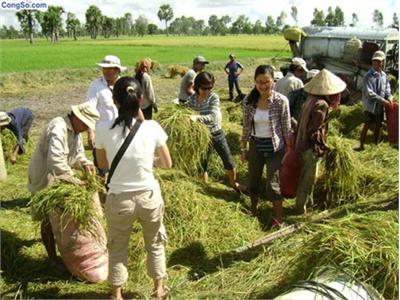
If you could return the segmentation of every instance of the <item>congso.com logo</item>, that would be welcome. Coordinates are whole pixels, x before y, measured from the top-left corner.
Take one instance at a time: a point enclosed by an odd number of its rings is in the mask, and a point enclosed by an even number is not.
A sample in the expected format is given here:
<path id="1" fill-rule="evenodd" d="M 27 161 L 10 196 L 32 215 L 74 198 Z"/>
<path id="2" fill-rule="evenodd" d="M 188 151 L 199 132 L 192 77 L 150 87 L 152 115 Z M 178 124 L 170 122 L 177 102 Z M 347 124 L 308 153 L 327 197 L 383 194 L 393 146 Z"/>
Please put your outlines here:
<path id="1" fill-rule="evenodd" d="M 31 1 L 27 0 L 29 1 L 20 1 L 16 2 L 12 1 L 1 1 L 0 3 L 0 7 L 1 9 L 10 10 L 46 10 L 48 6 L 47 3 L 41 2 L 35 2 Z"/>

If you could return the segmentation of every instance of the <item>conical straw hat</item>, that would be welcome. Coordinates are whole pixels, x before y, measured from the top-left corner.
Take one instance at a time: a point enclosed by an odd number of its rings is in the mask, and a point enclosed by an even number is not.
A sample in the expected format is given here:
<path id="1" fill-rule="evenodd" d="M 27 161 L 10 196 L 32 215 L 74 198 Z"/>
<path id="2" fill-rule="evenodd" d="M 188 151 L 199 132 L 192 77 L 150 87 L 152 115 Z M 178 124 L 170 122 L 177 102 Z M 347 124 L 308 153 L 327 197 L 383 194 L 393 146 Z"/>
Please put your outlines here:
<path id="1" fill-rule="evenodd" d="M 342 92 L 346 87 L 346 83 L 337 76 L 331 72 L 325 69 L 323 69 L 308 82 L 304 87 L 304 91 L 310 94 L 315 95 L 333 95 Z"/>

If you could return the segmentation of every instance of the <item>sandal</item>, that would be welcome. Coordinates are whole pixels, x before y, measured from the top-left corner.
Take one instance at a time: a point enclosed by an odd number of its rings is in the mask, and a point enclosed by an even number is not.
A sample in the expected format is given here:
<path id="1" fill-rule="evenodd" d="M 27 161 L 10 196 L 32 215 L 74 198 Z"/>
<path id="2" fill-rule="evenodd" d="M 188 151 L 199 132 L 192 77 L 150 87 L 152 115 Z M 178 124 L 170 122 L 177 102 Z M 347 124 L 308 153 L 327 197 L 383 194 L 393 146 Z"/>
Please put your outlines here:
<path id="1" fill-rule="evenodd" d="M 163 287 L 163 292 L 160 294 L 158 294 L 157 290 L 153 291 L 153 293 L 151 295 L 152 298 L 159 299 L 159 300 L 166 299 L 170 291 L 170 289 L 166 286 Z"/>
<path id="2" fill-rule="evenodd" d="M 247 187 L 238 183 L 239 182 L 235 182 L 234 185 L 231 185 L 232 188 L 239 194 L 243 193 L 244 194 L 248 195 Z"/>

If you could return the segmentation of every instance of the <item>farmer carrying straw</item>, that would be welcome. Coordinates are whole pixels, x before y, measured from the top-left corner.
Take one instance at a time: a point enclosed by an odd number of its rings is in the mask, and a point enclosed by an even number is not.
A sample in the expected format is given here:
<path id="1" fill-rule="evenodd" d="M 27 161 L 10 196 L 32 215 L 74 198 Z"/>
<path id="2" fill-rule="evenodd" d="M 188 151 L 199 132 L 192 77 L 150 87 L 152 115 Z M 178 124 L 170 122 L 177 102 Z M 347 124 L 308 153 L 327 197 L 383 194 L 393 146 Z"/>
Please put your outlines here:
<path id="1" fill-rule="evenodd" d="M 135 69 L 135 73 L 134 77 L 140 82 L 143 94 L 143 100 L 140 107 L 146 120 L 151 120 L 153 111 L 157 113 L 158 109 L 156 102 L 154 90 L 151 78 L 149 74 L 150 68 L 151 70 L 152 60 L 149 58 L 144 58 L 137 63 L 137 67 Z"/>
<path id="2" fill-rule="evenodd" d="M 236 180 L 236 175 L 235 164 L 221 124 L 222 116 L 220 109 L 220 100 L 218 95 L 212 91 L 215 82 L 215 78 L 211 73 L 205 72 L 201 72 L 196 77 L 194 81 L 194 89 L 195 93 L 189 97 L 188 106 L 197 113 L 190 116 L 190 119 L 194 122 L 198 121 L 203 123 L 207 126 L 211 133 L 212 141 L 207 153 L 201 163 L 202 171 L 202 178 L 203 182 L 208 182 L 208 175 L 207 170 L 211 152 L 214 149 L 220 157 L 222 161 L 231 187 L 238 193 L 245 192 L 246 188 L 240 185 Z"/>
<path id="3" fill-rule="evenodd" d="M 42 133 L 39 139 L 29 164 L 28 177 L 28 188 L 30 192 L 34 194 L 43 189 L 52 185 L 56 179 L 78 184 L 83 184 L 83 182 L 74 176 L 72 168 L 76 168 L 83 167 L 86 173 L 95 174 L 95 168 L 92 162 L 86 158 L 80 134 L 90 129 L 94 129 L 95 124 L 99 117 L 98 112 L 87 103 L 77 105 L 73 105 L 69 114 L 64 117 L 57 117 L 50 121 Z M 63 265 L 57 258 L 54 238 L 51 225 L 47 217 L 41 224 L 41 236 L 48 255 L 50 265 L 63 270 Z"/>
<path id="4" fill-rule="evenodd" d="M 8 112 L 0 112 L 0 129 L 1 131 L 6 128 L 10 130 L 16 136 L 17 142 L 13 148 L 10 160 L 12 164 L 16 164 L 18 154 L 23 154 L 25 150 L 24 144 L 24 140 L 27 141 L 29 140 L 29 133 L 34 117 L 33 112 L 28 108 L 20 107 L 12 110 Z"/>
<path id="5" fill-rule="evenodd" d="M 328 131 L 328 118 L 329 108 L 337 109 L 340 103 L 341 97 L 341 93 L 346 87 L 346 83 L 328 70 L 323 69 L 308 82 L 304 87 L 304 91 L 308 93 L 308 99 L 304 104 L 300 113 L 297 135 L 296 144 L 295 148 L 300 157 L 301 163 L 301 172 L 296 197 L 296 208 L 299 214 L 306 213 L 306 207 L 307 203 L 313 204 L 313 189 L 315 181 L 317 169 L 317 164 L 320 159 L 329 149 L 326 143 L 326 139 Z"/>

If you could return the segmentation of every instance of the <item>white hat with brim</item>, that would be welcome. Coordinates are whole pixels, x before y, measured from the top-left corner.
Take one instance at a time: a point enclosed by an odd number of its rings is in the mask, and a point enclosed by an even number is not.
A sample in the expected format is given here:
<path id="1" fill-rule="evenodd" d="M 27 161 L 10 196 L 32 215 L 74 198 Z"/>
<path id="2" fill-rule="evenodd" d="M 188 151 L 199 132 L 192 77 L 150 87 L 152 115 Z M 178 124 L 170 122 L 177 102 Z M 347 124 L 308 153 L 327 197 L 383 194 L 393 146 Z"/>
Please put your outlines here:
<path id="1" fill-rule="evenodd" d="M 72 104 L 71 109 L 75 116 L 85 124 L 91 129 L 94 130 L 95 128 L 96 122 L 99 118 L 100 116 L 97 110 L 92 106 L 88 103 L 83 103 L 78 105 L 73 105 Z"/>
<path id="2" fill-rule="evenodd" d="M 1 111 L 0 114 L 0 126 L 4 126 L 9 124 L 11 121 L 11 119 L 9 115 L 5 112 Z"/>
<path id="3" fill-rule="evenodd" d="M 373 56 L 371 60 L 374 61 L 372 60 L 377 60 L 381 61 L 385 60 L 385 55 L 383 51 L 377 50 L 379 51 L 376 51 L 373 55 Z"/>
<path id="4" fill-rule="evenodd" d="M 331 72 L 325 69 L 323 69 L 310 80 L 304 87 L 304 91 L 310 94 L 315 95 L 333 95 L 342 92 L 346 87 L 346 83 L 341 79 L 337 76 Z"/>
<path id="5" fill-rule="evenodd" d="M 106 55 L 101 62 L 97 64 L 99 67 L 104 68 L 117 68 L 122 72 L 126 70 L 127 69 L 126 67 L 121 65 L 120 60 L 117 56 L 111 55 Z"/>

